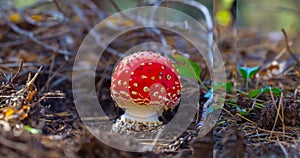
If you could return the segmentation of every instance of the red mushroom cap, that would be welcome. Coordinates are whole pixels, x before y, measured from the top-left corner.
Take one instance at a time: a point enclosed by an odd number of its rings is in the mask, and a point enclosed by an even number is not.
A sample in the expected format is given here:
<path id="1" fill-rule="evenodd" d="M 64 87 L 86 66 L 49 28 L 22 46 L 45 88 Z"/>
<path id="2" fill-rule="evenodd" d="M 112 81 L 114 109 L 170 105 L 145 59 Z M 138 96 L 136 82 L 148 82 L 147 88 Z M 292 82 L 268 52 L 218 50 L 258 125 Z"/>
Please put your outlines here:
<path id="1" fill-rule="evenodd" d="M 130 55 L 121 60 L 115 69 L 112 77 L 111 88 L 111 96 L 116 102 L 119 107 L 126 108 L 137 106 L 142 107 L 153 109 L 159 111 L 163 108 L 166 109 L 170 108 L 174 108 L 178 103 L 180 99 L 181 89 L 180 78 L 177 71 L 174 66 L 169 59 L 158 54 L 148 51 L 142 51 Z"/>

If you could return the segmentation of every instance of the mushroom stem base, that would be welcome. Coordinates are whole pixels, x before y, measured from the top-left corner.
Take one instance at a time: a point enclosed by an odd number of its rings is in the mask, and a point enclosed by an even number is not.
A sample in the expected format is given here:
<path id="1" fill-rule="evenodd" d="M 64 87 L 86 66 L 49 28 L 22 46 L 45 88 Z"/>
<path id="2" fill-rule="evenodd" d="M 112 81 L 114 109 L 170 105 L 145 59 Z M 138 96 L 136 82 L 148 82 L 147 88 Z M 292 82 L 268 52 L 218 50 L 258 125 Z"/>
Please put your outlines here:
<path id="1" fill-rule="evenodd" d="M 115 120 L 117 121 L 113 124 L 112 131 L 117 132 L 133 132 L 152 131 L 157 130 L 162 124 L 163 123 L 158 120 L 158 115 L 156 111 L 155 110 L 137 109 L 126 109 L 124 116 L 123 114 L 119 119 Z"/>

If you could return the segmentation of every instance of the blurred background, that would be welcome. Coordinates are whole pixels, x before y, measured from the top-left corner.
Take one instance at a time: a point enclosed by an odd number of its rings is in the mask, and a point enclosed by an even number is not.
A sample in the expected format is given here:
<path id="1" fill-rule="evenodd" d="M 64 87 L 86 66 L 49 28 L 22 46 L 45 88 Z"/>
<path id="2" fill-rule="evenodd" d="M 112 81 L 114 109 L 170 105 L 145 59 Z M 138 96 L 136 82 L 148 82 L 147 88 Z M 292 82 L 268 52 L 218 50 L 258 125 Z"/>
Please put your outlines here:
<path id="1" fill-rule="evenodd" d="M 216 11 L 214 17 L 216 23 L 224 26 L 230 24 L 236 18 L 231 13 L 236 11 L 237 15 L 237 22 L 236 20 L 237 27 L 250 27 L 259 28 L 266 31 L 272 31 L 279 30 L 284 27 L 288 32 L 295 33 L 299 32 L 300 14 L 299 5 L 300 7 L 300 0 L 287 0 L 283 1 L 279 0 L 263 0 L 265 1 L 257 0 L 237 0 L 235 3 L 235 0 L 196 0 L 207 6 L 212 13 L 213 9 L 213 4 Z M 124 10 L 132 8 L 140 5 L 151 4 L 161 2 L 158 0 L 115 0 L 114 2 L 117 4 L 120 10 Z M 183 5 L 178 5 L 178 3 L 169 3 L 167 6 L 182 11 L 196 18 L 200 15 L 197 10 L 191 9 L 187 6 Z M 106 11 L 113 13 L 117 12 L 110 0 L 93 0 L 100 8 Z M 39 0 L 12 0 L 16 7 L 23 7 L 31 4 Z M 233 6 L 236 5 L 236 8 Z"/>

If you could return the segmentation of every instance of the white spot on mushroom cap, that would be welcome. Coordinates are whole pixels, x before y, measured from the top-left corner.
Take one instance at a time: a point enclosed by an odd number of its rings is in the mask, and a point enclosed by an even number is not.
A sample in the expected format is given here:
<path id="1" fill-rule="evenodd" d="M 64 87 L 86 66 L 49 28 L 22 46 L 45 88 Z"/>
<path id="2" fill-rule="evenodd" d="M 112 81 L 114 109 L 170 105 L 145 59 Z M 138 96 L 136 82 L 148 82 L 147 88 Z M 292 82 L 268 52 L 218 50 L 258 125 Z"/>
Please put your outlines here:
<path id="1" fill-rule="evenodd" d="M 167 80 L 171 80 L 171 76 L 169 75 L 167 75 Z"/>
<path id="2" fill-rule="evenodd" d="M 155 97 L 159 96 L 158 95 L 158 92 L 154 92 L 153 95 Z"/>
<path id="3" fill-rule="evenodd" d="M 147 86 L 143 88 L 144 93 L 145 92 L 148 92 L 149 90 L 149 88 Z"/>

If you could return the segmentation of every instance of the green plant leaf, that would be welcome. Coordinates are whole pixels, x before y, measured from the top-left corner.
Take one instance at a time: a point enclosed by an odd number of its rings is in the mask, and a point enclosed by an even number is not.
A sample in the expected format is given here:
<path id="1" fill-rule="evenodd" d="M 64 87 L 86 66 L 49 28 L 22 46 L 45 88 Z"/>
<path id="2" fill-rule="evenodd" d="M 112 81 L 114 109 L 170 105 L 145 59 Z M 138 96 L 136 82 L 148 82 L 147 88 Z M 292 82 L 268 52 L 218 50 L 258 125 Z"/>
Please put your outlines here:
<path id="1" fill-rule="evenodd" d="M 232 91 L 232 87 L 231 83 L 227 82 L 225 83 L 223 83 L 226 89 L 226 91 L 230 93 Z"/>
<path id="2" fill-rule="evenodd" d="M 253 98 L 259 96 L 262 92 L 262 88 L 260 89 L 255 89 L 249 92 L 249 98 Z"/>
<path id="3" fill-rule="evenodd" d="M 236 105 L 236 110 L 242 115 L 248 115 L 250 113 L 251 109 L 249 108 L 243 108 L 243 109 L 237 106 Z"/>
<path id="4" fill-rule="evenodd" d="M 196 79 L 198 80 L 200 76 L 200 67 L 194 62 L 189 59 L 187 59 L 183 56 L 178 54 L 172 54 L 173 58 L 179 63 L 174 66 L 179 70 L 179 74 L 185 77 L 189 78 Z"/>
<path id="5" fill-rule="evenodd" d="M 205 88 L 208 92 L 208 89 L 203 83 L 200 77 L 201 69 L 199 65 L 198 67 L 198 64 L 191 60 L 179 54 L 173 53 L 172 56 L 177 62 L 175 65 L 175 68 L 177 68 L 180 75 L 184 76 L 185 77 L 193 79 L 197 79 L 198 81 L 204 89 Z"/>
<path id="6" fill-rule="evenodd" d="M 273 94 L 274 94 L 279 97 L 281 94 L 282 90 L 279 88 L 272 88 L 271 90 Z"/>
<path id="7" fill-rule="evenodd" d="M 258 66 L 254 67 L 238 67 L 238 69 L 241 75 L 244 79 L 246 83 L 246 90 L 248 90 L 248 87 L 249 79 L 258 72 L 260 67 Z"/>
<path id="8" fill-rule="evenodd" d="M 271 91 L 274 95 L 279 97 L 281 94 L 282 90 L 279 88 L 271 88 L 270 86 L 266 86 L 266 87 L 258 89 L 255 89 L 249 92 L 249 98 L 256 98 L 260 96 L 261 95 L 266 92 L 270 92 Z"/>
<path id="9" fill-rule="evenodd" d="M 22 128 L 25 128 L 23 129 L 33 134 L 40 134 L 42 131 L 38 129 L 33 128 L 28 125 L 26 125 Z"/>
<path id="10" fill-rule="evenodd" d="M 250 78 L 255 74 L 257 73 L 260 67 L 258 66 L 254 67 L 240 67 L 238 68 L 240 73 L 244 79 L 244 80 L 248 80 Z"/>

